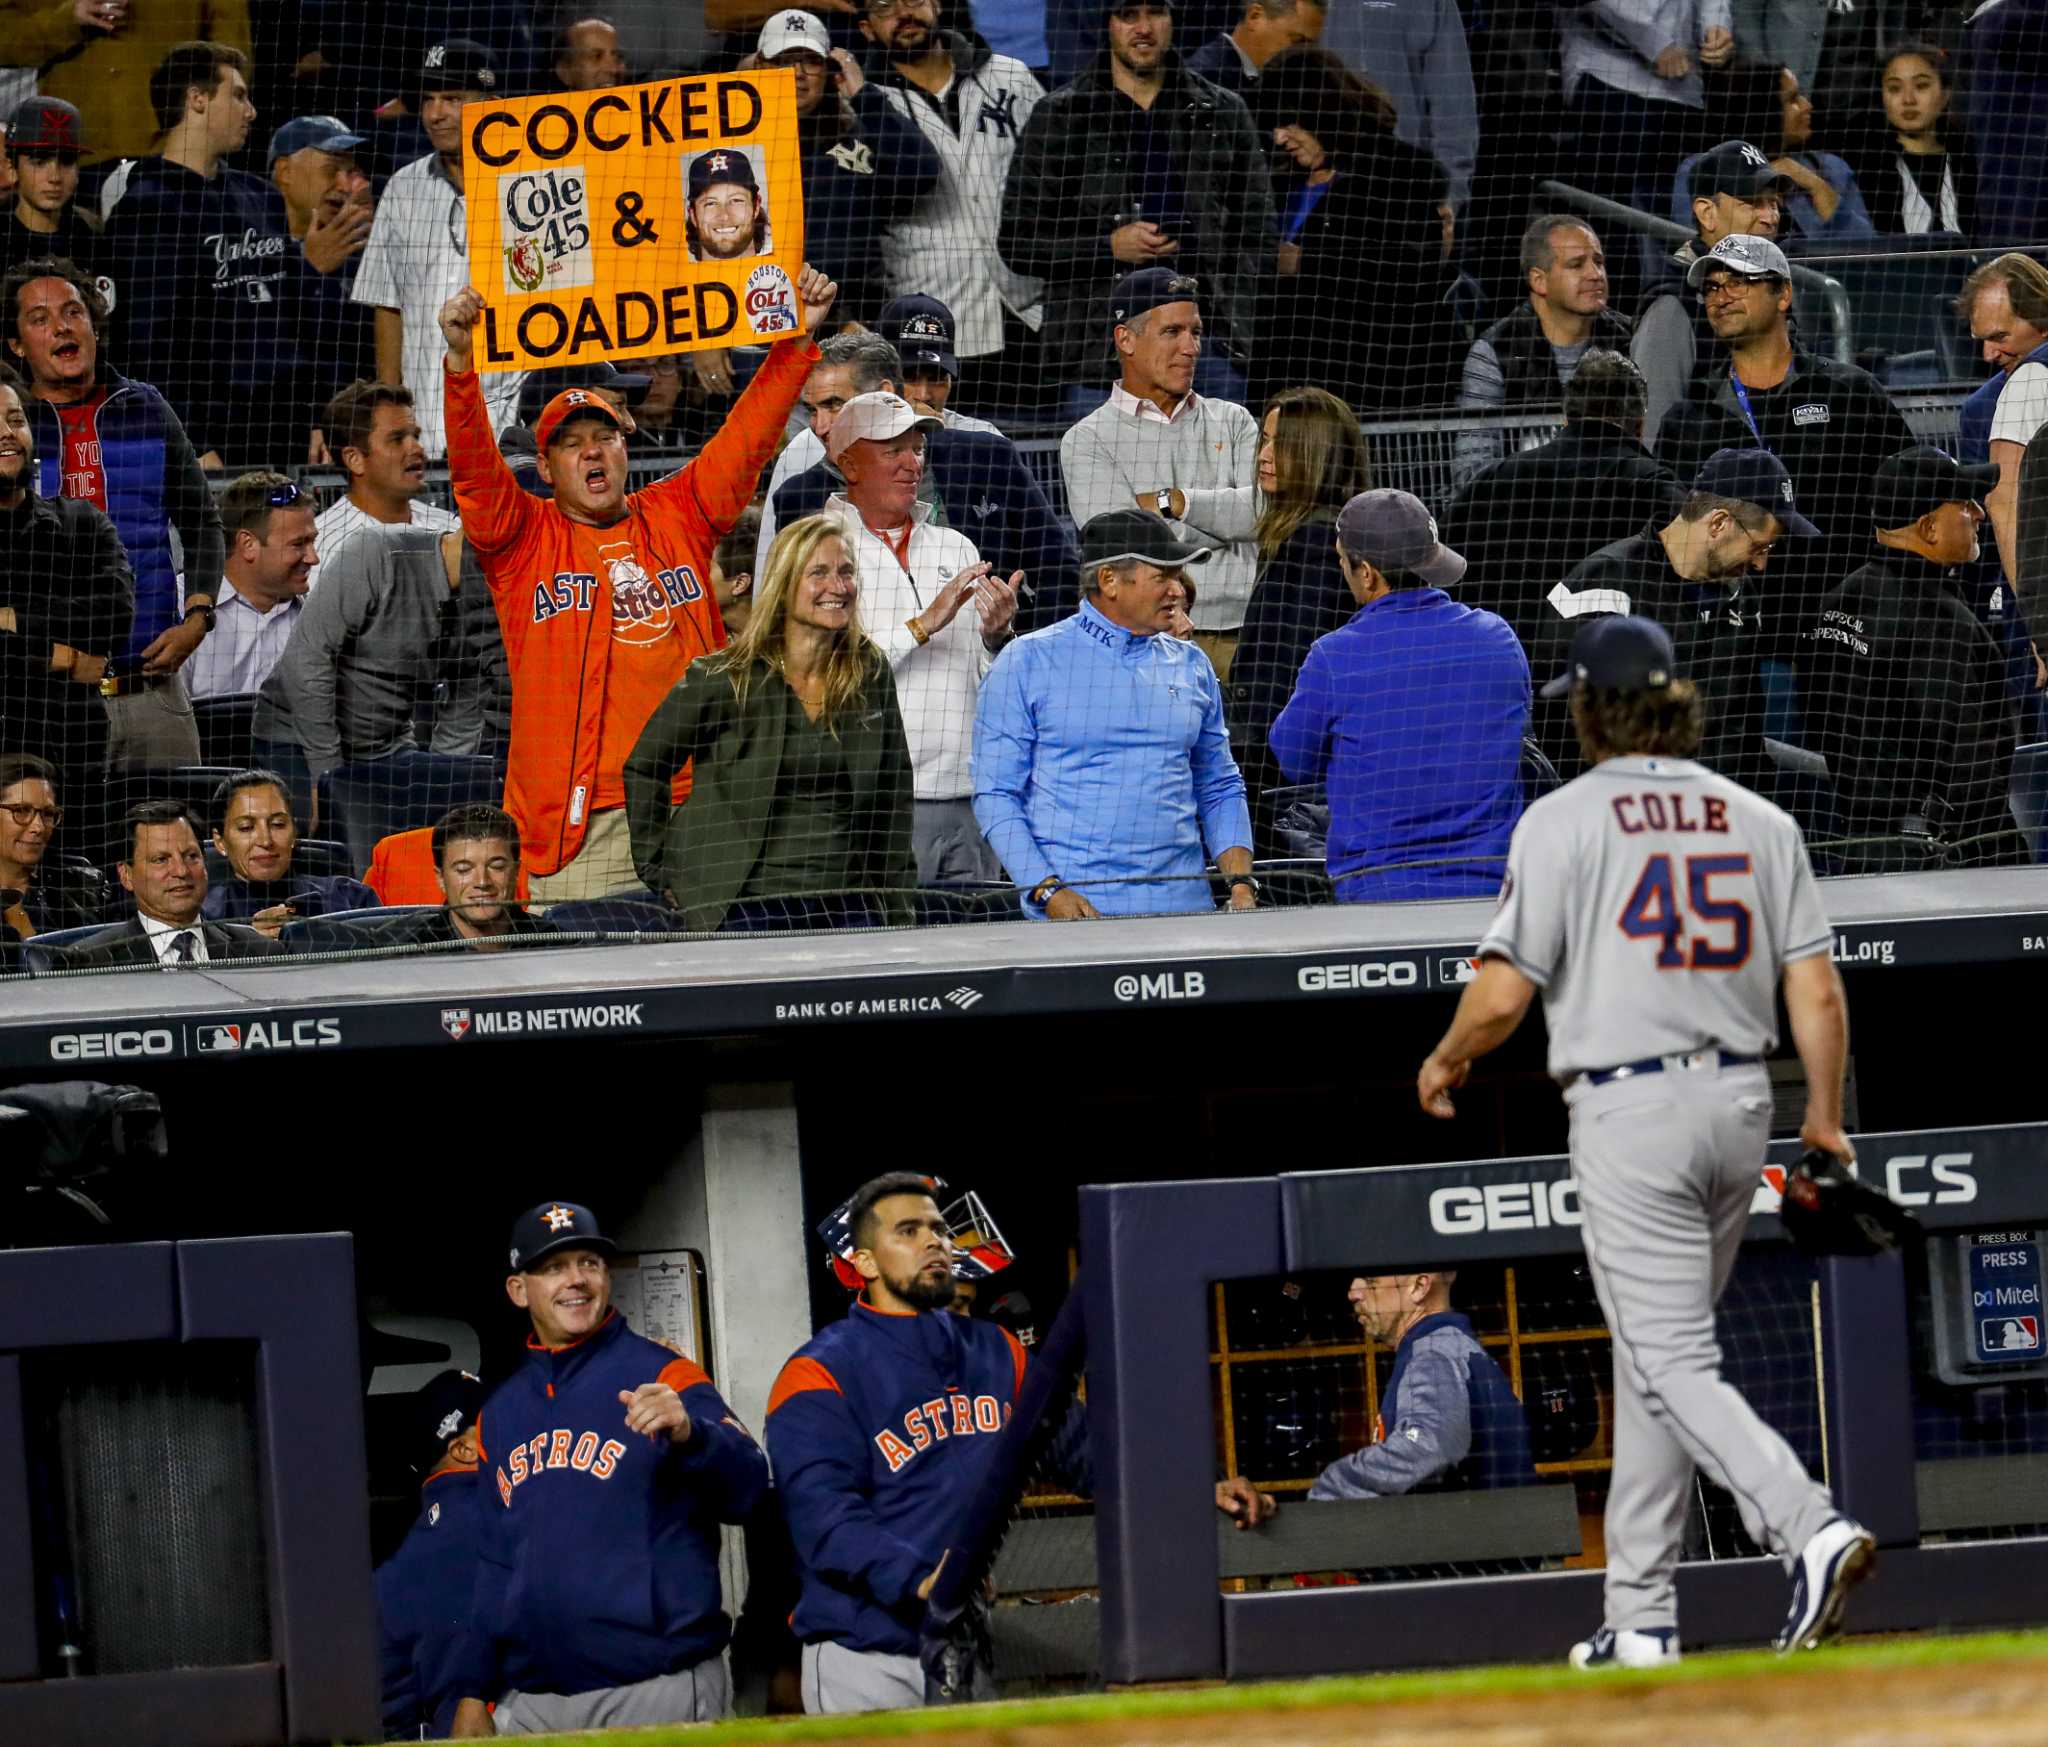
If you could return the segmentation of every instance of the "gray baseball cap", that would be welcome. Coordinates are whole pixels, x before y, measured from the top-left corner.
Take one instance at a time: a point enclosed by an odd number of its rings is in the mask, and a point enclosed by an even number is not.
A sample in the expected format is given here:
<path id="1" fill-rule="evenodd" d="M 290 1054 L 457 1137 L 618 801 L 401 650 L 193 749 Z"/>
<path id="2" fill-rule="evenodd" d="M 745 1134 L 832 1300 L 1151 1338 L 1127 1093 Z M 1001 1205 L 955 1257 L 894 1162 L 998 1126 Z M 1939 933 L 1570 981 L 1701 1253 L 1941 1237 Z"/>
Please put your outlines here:
<path id="1" fill-rule="evenodd" d="M 1467 568 L 1466 558 L 1441 544 L 1436 521 L 1422 501 L 1405 491 L 1378 488 L 1352 497 L 1340 513 L 1337 526 L 1339 544 L 1350 559 L 1368 561 L 1376 570 L 1403 570 L 1431 586 L 1449 587 L 1461 579 Z"/>
<path id="2" fill-rule="evenodd" d="M 1696 259 L 1687 271 L 1687 284 L 1697 290 L 1709 272 L 1723 270 L 1745 278 L 1760 279 L 1770 277 L 1789 281 L 1791 274 L 1787 258 L 1776 243 L 1765 237 L 1741 234 L 1723 237 L 1709 253 Z"/>

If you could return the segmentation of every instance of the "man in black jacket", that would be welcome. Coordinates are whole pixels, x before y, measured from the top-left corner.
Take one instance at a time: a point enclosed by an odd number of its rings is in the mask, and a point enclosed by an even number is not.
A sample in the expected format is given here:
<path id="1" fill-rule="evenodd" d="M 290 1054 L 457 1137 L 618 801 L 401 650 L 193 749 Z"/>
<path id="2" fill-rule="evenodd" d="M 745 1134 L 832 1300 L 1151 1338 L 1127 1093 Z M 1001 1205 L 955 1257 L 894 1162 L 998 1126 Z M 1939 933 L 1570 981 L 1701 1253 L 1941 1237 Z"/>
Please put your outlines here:
<path id="1" fill-rule="evenodd" d="M 529 913 L 517 900 L 522 845 L 517 824 L 507 812 L 484 803 L 454 808 L 433 826 L 431 846 L 445 906 L 394 925 L 385 944 L 466 944 L 478 950 L 500 950 L 510 937 L 554 933 L 551 925 Z"/>
<path id="2" fill-rule="evenodd" d="M 276 944 L 251 927 L 202 919 L 201 911 L 208 885 L 200 839 L 180 802 L 160 800 L 139 803 L 127 815 L 128 844 L 117 869 L 122 887 L 135 897 L 136 915 L 53 954 L 60 968 L 115 966 L 177 968 L 220 960 L 261 956 L 277 951 Z"/>
<path id="3" fill-rule="evenodd" d="M 1469 560 L 1457 597 L 1464 605 L 1497 613 L 1514 628 L 1532 657 L 1549 611 L 1544 602 L 1554 585 L 1594 552 L 1649 526 L 1663 527 L 1677 513 L 1685 494 L 1671 473 L 1642 447 L 1646 390 L 1638 370 L 1616 351 L 1587 352 L 1564 391 L 1565 431 L 1548 443 L 1496 462 L 1458 490 L 1442 515 L 1442 539 Z"/>
<path id="4" fill-rule="evenodd" d="M 118 534 L 104 513 L 83 500 L 39 496 L 35 489 L 35 446 L 23 389 L 11 370 L 0 374 L 0 751 L 37 753 L 56 767 L 76 823 L 71 842 L 97 863 L 113 850 L 104 809 L 108 747 L 107 713 L 99 688 L 109 662 L 126 646 L 135 605 L 132 573 Z"/>
<path id="5" fill-rule="evenodd" d="M 1107 12 L 1107 44 L 1095 68 L 1046 97 L 1030 115 L 1010 168 L 997 247 L 1012 271 L 1045 277 L 1046 308 L 1043 342 L 1047 378 L 1070 389 L 1066 416 L 1079 417 L 1101 401 L 1113 371 L 1103 320 L 1109 291 L 1131 269 L 1162 265 L 1199 280 L 1207 334 L 1194 388 L 1205 397 L 1242 400 L 1254 305 L 1275 260 L 1274 215 L 1265 155 L 1243 100 L 1189 72 L 1172 46 L 1172 14 L 1162 0 L 1132 0 Z"/>
<path id="6" fill-rule="evenodd" d="M 1620 613 L 1653 619 L 1670 632 L 1681 671 L 1698 686 L 1706 702 L 1707 728 L 1698 759 L 1721 774 L 1769 797 L 1776 786 L 1774 766 L 1763 745 L 1764 699 L 1760 664 L 1770 621 L 1762 591 L 1752 584 L 1781 538 L 1815 539 L 1822 531 L 1799 513 L 1791 478 L 1776 456 L 1746 447 L 1719 451 L 1700 470 L 1683 505 L 1670 520 L 1596 552 L 1550 592 L 1540 649 L 1531 656 L 1536 673 L 1564 674 L 1540 692 L 1552 705 L 1537 715 L 1538 738 L 1560 773 L 1570 778 L 1584 768 L 1567 712 L 1557 704 L 1571 689 L 1567 660 L 1574 633 L 1588 618 Z"/>
<path id="7" fill-rule="evenodd" d="M 1688 398 L 1665 415 L 1658 456 L 1683 480 L 1716 451 L 1733 446 L 1766 448 L 1784 464 L 1798 495 L 1827 535 L 1772 575 L 1775 639 L 1769 653 L 1790 658 L 1819 601 L 1866 553 L 1870 485 L 1885 458 L 1916 441 L 1906 421 L 1873 376 L 1796 346 L 1789 329 L 1792 295 L 1789 264 L 1778 246 L 1762 236 L 1727 236 L 1689 269 L 1688 282 L 1704 295 L 1708 321 L 1726 352 L 1695 380 Z"/>
<path id="8" fill-rule="evenodd" d="M 2008 805 L 2008 784 L 2017 731 L 2000 649 L 1973 611 L 1958 582 L 1958 569 L 1979 557 L 1984 497 L 1999 479 L 1996 465 L 1962 466 L 1937 448 L 1913 445 L 1888 458 L 1876 474 L 1871 515 L 1879 551 L 1824 598 L 1808 635 L 1804 664 L 1806 743 L 1827 756 L 1837 795 L 1843 837 L 1887 839 L 1851 845 L 1842 852 L 1849 871 L 1867 872 L 1927 865 L 1930 837 L 1947 846 L 1950 859 L 1968 865 L 2024 864 L 2029 858 Z"/>

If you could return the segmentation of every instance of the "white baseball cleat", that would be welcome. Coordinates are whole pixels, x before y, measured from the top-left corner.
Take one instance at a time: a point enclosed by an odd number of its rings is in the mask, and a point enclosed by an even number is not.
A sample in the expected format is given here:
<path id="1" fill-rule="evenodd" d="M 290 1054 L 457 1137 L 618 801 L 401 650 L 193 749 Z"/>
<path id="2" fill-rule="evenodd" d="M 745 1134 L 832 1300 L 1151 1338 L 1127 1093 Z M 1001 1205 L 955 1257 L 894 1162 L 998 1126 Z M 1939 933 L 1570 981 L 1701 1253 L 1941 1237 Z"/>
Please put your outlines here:
<path id="1" fill-rule="evenodd" d="M 1676 1630 L 1672 1628 L 1618 1631 L 1603 1626 L 1589 1638 L 1573 1645 L 1568 1659 L 1572 1667 L 1583 1670 L 1614 1668 L 1646 1668 L 1676 1665 L 1682 1658 Z"/>
<path id="2" fill-rule="evenodd" d="M 1781 1654 L 1816 1648 L 1840 1632 L 1848 1591 L 1871 1574 L 1876 1564 L 1876 1547 L 1873 1535 L 1853 1519 L 1838 1516 L 1819 1528 L 1802 1549 L 1792 1572 L 1793 1588 L 1786 1621 L 1774 1644 Z"/>

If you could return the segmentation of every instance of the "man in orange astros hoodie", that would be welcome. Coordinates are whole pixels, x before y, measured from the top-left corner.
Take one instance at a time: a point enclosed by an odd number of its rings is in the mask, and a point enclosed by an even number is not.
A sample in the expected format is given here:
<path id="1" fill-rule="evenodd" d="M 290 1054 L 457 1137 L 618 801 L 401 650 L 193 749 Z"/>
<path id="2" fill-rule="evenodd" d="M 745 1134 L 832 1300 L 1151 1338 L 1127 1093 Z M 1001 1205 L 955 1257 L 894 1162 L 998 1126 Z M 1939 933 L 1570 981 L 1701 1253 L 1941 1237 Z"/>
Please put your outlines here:
<path id="1" fill-rule="evenodd" d="M 501 623 L 512 674 L 513 702 L 505 807 L 520 824 L 532 899 L 540 903 L 596 896 L 638 884 L 625 822 L 622 765 L 651 714 L 695 658 L 724 646 L 726 634 L 709 582 L 713 550 L 748 504 L 819 352 L 811 337 L 835 301 L 837 285 L 807 265 L 798 280 L 798 330 L 775 344 L 723 427 L 688 465 L 644 490 L 628 494 L 626 431 L 615 409 L 595 390 L 565 389 L 550 401 L 535 424 L 540 476 L 554 489 L 551 502 L 523 491 L 498 453 L 473 362 L 472 330 L 484 311 L 482 295 L 467 287 L 443 305 L 439 319 L 447 346 L 444 383 L 449 465 L 466 536 L 480 557 Z M 688 768 L 675 779 L 678 804 L 689 792 Z"/>

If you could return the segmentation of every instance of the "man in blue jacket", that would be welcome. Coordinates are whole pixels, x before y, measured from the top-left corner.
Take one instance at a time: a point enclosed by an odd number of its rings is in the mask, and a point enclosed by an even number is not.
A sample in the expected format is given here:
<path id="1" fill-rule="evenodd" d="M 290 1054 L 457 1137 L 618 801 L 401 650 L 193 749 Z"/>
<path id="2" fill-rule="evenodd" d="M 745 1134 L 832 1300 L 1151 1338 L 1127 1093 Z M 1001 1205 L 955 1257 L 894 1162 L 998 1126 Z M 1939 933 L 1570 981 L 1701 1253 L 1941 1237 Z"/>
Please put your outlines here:
<path id="1" fill-rule="evenodd" d="M 1466 560 L 1440 543 L 1434 517 L 1409 493 L 1382 489 L 1359 494 L 1347 503 L 1338 521 L 1337 558 L 1359 610 L 1347 624 L 1315 642 L 1270 736 L 1275 758 L 1290 782 L 1324 781 L 1331 809 L 1327 864 L 1341 902 L 1492 895 L 1499 887 L 1510 835 L 1521 811 L 1520 756 L 1532 706 L 1529 664 L 1514 630 L 1499 616 L 1460 605 L 1443 592 L 1462 578 Z"/>
<path id="2" fill-rule="evenodd" d="M 39 496 L 87 500 L 112 520 L 133 571 L 135 607 L 129 636 L 100 683 L 109 721 L 109 757 L 115 810 L 126 805 L 128 779 L 152 770 L 198 764 L 201 750 L 191 704 L 180 671 L 212 627 L 225 556 L 223 527 L 198 457 L 176 413 L 154 387 L 130 380 L 101 363 L 98 344 L 106 315 L 90 276 L 67 260 L 20 263 L 0 279 L 0 329 L 12 358 L 28 379 Z M 174 529 L 183 553 L 182 579 L 172 537 Z"/>
<path id="3" fill-rule="evenodd" d="M 531 1320 L 527 1363 L 492 1393 L 479 1424 L 478 1453 L 499 1508 L 488 1509 L 475 1589 L 478 1653 L 471 1658 L 454 1724 L 456 1736 L 529 1733 L 712 1720 L 729 1714 L 731 1689 L 723 1658 L 731 1627 L 721 1605 L 719 1525 L 746 1518 L 769 1483 L 766 1458 L 696 1363 L 632 1332 L 610 1303 L 610 1262 L 617 1249 L 585 1206 L 547 1201 L 522 1215 L 512 1229 L 507 1295 Z"/>
<path id="4" fill-rule="evenodd" d="M 1214 909 L 1205 867 L 1205 846 L 1229 888 L 1231 909 L 1251 909 L 1257 900 L 1245 782 L 1229 750 L 1219 681 L 1202 649 L 1170 633 L 1188 600 L 1183 572 L 1211 557 L 1210 549 L 1181 542 L 1158 513 L 1133 508 L 1098 514 L 1082 529 L 1084 602 L 1072 617 L 1012 642 L 999 655 L 978 694 L 972 759 L 975 817 L 1014 882 L 1024 889 L 1025 914 L 1057 920 Z"/>
<path id="5" fill-rule="evenodd" d="M 382 1707 L 386 1739 L 442 1738 L 452 1730 L 475 1588 L 477 1554 L 489 1494 L 479 1481 L 476 1422 L 486 1394 L 482 1382 L 469 1373 L 451 1369 L 436 1376 L 418 1394 L 413 1405 L 415 1468 L 423 1472 L 420 1515 L 394 1556 L 376 1571 L 375 1584 L 380 1626 Z"/>
<path id="6" fill-rule="evenodd" d="M 1535 1480 L 1527 1419 L 1505 1375 L 1476 1339 L 1469 1319 L 1449 1306 L 1453 1271 L 1361 1276 L 1351 1280 L 1347 1297 L 1368 1340 L 1395 1348 L 1393 1365 L 1380 1395 L 1374 1441 L 1328 1464 L 1309 1490 L 1310 1501 L 1387 1497 L 1417 1492 L 1520 1486 Z"/>
<path id="7" fill-rule="evenodd" d="M 1015 1335 L 997 1323 L 949 1314 L 955 1291 L 953 1239 L 925 1177 L 897 1171 L 863 1184 L 850 1205 L 851 1263 L 865 1284 L 847 1316 L 807 1343 L 786 1363 L 771 1392 L 765 1433 L 800 1569 L 801 1595 L 791 1623 L 802 1644 L 802 1693 L 807 1713 L 838 1713 L 921 1706 L 926 1684 L 918 1656 L 923 1609 L 944 1557 L 943 1536 L 983 1474 L 1021 1386 L 1027 1358 Z"/>

